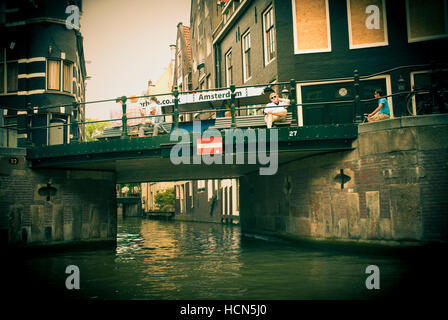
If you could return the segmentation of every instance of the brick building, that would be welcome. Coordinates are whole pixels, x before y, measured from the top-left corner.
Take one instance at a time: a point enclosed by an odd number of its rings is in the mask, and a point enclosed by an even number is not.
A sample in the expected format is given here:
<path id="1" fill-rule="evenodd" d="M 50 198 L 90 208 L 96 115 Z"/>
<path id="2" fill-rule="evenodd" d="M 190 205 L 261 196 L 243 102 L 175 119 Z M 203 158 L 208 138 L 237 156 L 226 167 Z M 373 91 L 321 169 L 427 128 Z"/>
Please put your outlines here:
<path id="1" fill-rule="evenodd" d="M 190 28 L 180 23 L 177 25 L 176 48 L 176 57 L 174 69 L 174 74 L 173 85 L 178 87 L 178 91 L 187 91 L 192 89 L 192 84 L 191 80 L 192 74 L 191 51 L 190 40 Z"/>
<path id="2" fill-rule="evenodd" d="M 351 121 L 346 115 L 351 105 L 343 101 L 353 100 L 355 93 L 352 78 L 356 68 L 361 76 L 374 74 L 386 70 L 391 71 L 368 79 L 361 78 L 360 99 L 373 98 L 374 88 L 380 88 L 389 95 L 413 88 L 427 88 L 434 85 L 435 70 L 443 72 L 447 61 L 443 49 L 447 44 L 448 28 L 446 1 L 440 0 L 424 3 L 412 0 L 395 1 L 383 0 L 368 1 L 358 0 L 320 0 L 316 1 L 294 0 L 288 1 L 248 0 L 236 1 L 232 0 L 227 2 L 223 9 L 221 22 L 213 32 L 213 47 L 215 51 L 215 69 L 217 87 L 227 87 L 231 84 L 244 85 L 288 81 L 292 79 L 304 82 L 297 84 L 297 100 L 299 104 L 339 100 L 340 104 L 330 105 L 324 103 L 311 106 L 298 107 L 300 124 L 325 124 Z M 401 96 L 389 97 L 392 115 L 397 116 L 408 114 L 408 109 Z M 413 114 L 423 113 L 418 103 L 425 98 L 420 96 L 409 109 Z M 446 75 L 439 75 L 437 87 L 447 87 Z M 363 112 L 372 112 L 372 103 L 363 105 Z M 394 70 L 402 66 L 410 66 L 406 69 Z M 337 81 L 317 80 L 339 78 Z"/>
<path id="3" fill-rule="evenodd" d="M 35 129 L 28 133 L 17 131 L 18 115 L 27 114 L 23 121 L 29 121 L 33 127 L 39 127 L 52 125 L 69 124 L 72 119 L 72 108 L 71 103 L 84 101 L 86 72 L 83 48 L 83 39 L 76 19 L 69 19 L 71 15 L 78 16 L 82 13 L 82 1 L 71 1 L 72 8 L 67 14 L 68 2 L 41 1 L 37 2 L 29 1 L 0 1 L 0 31 L 1 35 L 0 44 L 0 106 L 3 110 L 0 115 L 0 125 L 9 128 L 0 130 L 0 144 L 5 147 L 17 147 L 17 139 L 20 143 L 29 138 L 34 145 L 69 143 L 72 132 L 69 131 L 68 126 L 43 129 Z M 80 104 L 79 121 L 84 119 L 84 107 Z M 49 105 L 57 107 L 49 109 L 41 108 Z M 69 104 L 64 107 L 58 107 L 57 104 Z"/>

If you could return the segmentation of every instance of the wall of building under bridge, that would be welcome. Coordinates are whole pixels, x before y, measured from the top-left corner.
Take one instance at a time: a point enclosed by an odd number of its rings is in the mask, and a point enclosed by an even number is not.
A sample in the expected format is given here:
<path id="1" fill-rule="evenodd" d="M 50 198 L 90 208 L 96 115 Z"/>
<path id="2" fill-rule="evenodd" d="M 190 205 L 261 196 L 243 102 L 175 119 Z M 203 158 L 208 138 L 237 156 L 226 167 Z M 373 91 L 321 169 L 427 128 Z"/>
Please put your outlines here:
<path id="1" fill-rule="evenodd" d="M 115 187 L 115 175 L 110 172 L 66 170 L 32 170 L 28 168 L 25 149 L 0 149 L 0 229 L 2 246 L 7 244 L 11 247 L 49 247 L 55 245 L 85 245 L 89 247 L 100 246 L 114 246 L 116 242 L 117 214 Z"/>
<path id="2" fill-rule="evenodd" d="M 354 142 L 355 150 L 322 155 L 318 155 L 289 163 L 280 167 L 276 175 L 268 176 L 250 175 L 240 179 L 240 192 L 241 224 L 243 232 L 266 233 L 316 240 L 331 240 L 391 244 L 408 243 L 447 242 L 448 208 L 448 115 L 432 115 L 417 117 L 409 117 L 359 125 L 359 138 Z M 350 178 L 341 189 L 341 168 L 344 175 Z"/>

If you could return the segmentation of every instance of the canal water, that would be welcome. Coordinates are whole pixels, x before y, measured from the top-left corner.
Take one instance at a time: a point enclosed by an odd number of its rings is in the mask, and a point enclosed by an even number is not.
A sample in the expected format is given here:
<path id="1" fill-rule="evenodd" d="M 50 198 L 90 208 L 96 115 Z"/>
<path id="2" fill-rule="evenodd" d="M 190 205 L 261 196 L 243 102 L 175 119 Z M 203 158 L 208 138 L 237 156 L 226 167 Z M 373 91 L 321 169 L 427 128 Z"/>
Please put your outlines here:
<path id="1" fill-rule="evenodd" d="M 42 298 L 48 297 L 94 299 L 220 299 L 228 300 L 239 299 L 362 299 L 393 298 L 431 294 L 427 289 L 439 272 L 445 271 L 446 264 L 432 266 L 433 277 L 429 276 L 431 270 L 426 270 L 418 258 L 357 252 L 346 252 L 301 245 L 283 240 L 252 235 L 243 235 L 239 226 L 173 221 L 160 221 L 129 218 L 118 220 L 118 240 L 116 249 L 86 251 L 29 256 L 14 267 L 13 273 L 9 274 L 11 289 L 10 294 L 22 297 L 27 294 Z M 80 271 L 80 290 L 67 290 L 64 283 L 69 275 L 64 271 L 68 265 L 77 265 Z M 368 290 L 365 283 L 368 276 L 365 269 L 370 265 L 378 266 L 380 273 L 380 290 Z"/>

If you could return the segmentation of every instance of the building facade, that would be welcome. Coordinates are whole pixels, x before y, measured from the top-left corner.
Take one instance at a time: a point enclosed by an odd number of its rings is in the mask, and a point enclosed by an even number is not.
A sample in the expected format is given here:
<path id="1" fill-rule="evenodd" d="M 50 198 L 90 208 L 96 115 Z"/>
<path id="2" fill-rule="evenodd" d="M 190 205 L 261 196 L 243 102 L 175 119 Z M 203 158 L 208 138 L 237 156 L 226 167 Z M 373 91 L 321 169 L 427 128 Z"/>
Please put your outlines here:
<path id="1" fill-rule="evenodd" d="M 241 1 L 228 1 L 223 10 L 223 18 L 213 34 L 213 45 L 216 57 L 216 81 L 218 87 L 227 87 L 231 84 L 242 85 L 283 82 L 293 79 L 302 82 L 297 84 L 297 98 L 300 125 L 340 123 L 352 121 L 351 106 L 356 93 L 353 80 L 355 69 L 361 77 L 360 99 L 365 100 L 373 98 L 374 90 L 380 87 L 386 95 L 398 94 L 388 98 L 392 116 L 423 113 L 418 102 L 425 99 L 423 95 L 413 99 L 411 106 L 406 105 L 404 96 L 398 95 L 402 91 L 435 87 L 447 88 L 446 66 L 447 60 L 442 49 L 446 45 L 448 36 L 447 5 L 445 0 L 438 0 L 428 3 L 412 0 L 393 1 L 385 0 L 366 1 L 362 0 L 322 0 L 316 1 L 294 0 L 288 1 L 245 0 Z M 369 113 L 375 108 L 374 101 L 363 103 L 362 113 Z M 327 101 L 340 102 L 328 105 Z M 386 70 L 390 71 L 369 77 Z M 340 80 L 327 80 L 335 78 Z"/>
<path id="2" fill-rule="evenodd" d="M 79 17 L 82 12 L 81 0 L 69 2 L 39 1 L 0 1 L 0 31 L 2 35 L 0 41 L 0 106 L 2 110 L 0 118 L 2 128 L 0 143 L 5 147 L 16 147 L 24 142 L 41 145 L 69 143 L 72 135 L 69 125 L 72 121 L 72 102 L 83 102 L 85 98 L 85 86 L 86 72 L 83 48 L 83 39 L 80 32 Z M 24 120 L 34 128 L 46 127 L 25 132 L 16 129 Z M 82 122 L 85 118 L 83 105 L 79 105 L 78 120 Z M 80 131 L 77 136 L 83 135 Z"/>
<path id="3" fill-rule="evenodd" d="M 173 86 L 177 86 L 179 91 L 185 91 L 192 90 L 191 74 L 192 74 L 191 52 L 190 37 L 190 28 L 180 23 L 177 25 L 176 48 L 176 57 L 174 69 L 174 73 Z"/>
<path id="4" fill-rule="evenodd" d="M 207 180 L 198 180 L 177 182 L 174 187 L 175 197 L 175 207 L 176 217 L 179 218 L 211 222 L 230 222 L 235 223 L 239 222 L 239 179 L 209 179 Z"/>
<path id="5" fill-rule="evenodd" d="M 202 0 L 191 0 L 190 34 L 192 65 L 192 88 L 196 90 L 216 88 L 215 61 L 213 46 L 213 32 L 221 22 L 223 9 L 228 1 Z"/>

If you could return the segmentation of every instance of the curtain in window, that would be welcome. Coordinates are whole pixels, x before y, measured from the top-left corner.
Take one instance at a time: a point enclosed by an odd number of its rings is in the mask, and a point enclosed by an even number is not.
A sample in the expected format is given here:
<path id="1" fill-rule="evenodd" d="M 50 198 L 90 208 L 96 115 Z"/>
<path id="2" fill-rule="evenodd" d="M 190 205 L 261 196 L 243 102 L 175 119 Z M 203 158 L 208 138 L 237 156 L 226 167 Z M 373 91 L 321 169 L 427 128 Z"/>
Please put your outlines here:
<path id="1" fill-rule="evenodd" d="M 17 62 L 9 62 L 11 63 L 7 63 L 7 92 L 16 92 L 18 89 L 18 66 Z"/>
<path id="2" fill-rule="evenodd" d="M 63 76 L 64 83 L 63 84 L 63 90 L 67 92 L 71 92 L 72 82 L 72 78 L 71 73 L 72 65 L 67 63 L 64 63 Z"/>
<path id="3" fill-rule="evenodd" d="M 48 60 L 48 76 L 47 74 L 48 80 L 48 89 L 51 90 L 59 90 L 60 88 L 60 61 L 58 61 Z"/>

